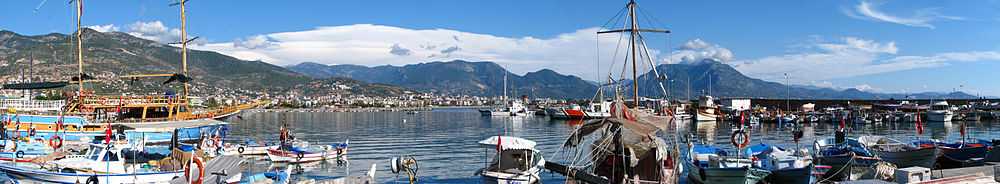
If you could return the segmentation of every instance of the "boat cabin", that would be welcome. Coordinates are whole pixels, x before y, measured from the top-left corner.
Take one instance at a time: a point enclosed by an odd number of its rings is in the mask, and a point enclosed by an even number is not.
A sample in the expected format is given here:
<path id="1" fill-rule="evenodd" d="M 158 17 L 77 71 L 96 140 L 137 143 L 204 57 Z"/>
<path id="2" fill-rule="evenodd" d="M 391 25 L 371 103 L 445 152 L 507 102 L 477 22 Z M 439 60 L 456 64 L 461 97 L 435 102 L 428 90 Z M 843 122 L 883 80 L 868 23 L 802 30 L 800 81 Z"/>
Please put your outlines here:
<path id="1" fill-rule="evenodd" d="M 494 136 L 490 138 L 479 142 L 482 145 L 488 150 L 491 148 L 499 148 L 499 152 L 494 154 L 485 154 L 485 160 L 492 160 L 484 167 L 483 172 L 518 173 L 528 172 L 534 169 L 544 161 L 542 156 L 538 150 L 534 149 L 535 142 L 521 138 L 506 136 Z"/>

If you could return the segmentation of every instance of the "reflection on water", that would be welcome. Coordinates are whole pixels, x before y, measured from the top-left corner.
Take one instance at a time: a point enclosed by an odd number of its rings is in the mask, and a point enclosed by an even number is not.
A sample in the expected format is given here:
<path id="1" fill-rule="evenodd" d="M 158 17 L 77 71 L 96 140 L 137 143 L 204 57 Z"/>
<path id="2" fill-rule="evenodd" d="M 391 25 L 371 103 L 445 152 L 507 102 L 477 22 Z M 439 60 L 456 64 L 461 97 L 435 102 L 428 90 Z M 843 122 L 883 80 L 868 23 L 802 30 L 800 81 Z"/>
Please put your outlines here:
<path id="1" fill-rule="evenodd" d="M 474 173 L 484 165 L 484 154 L 491 149 L 478 146 L 477 141 L 504 133 L 536 141 L 546 160 L 561 162 L 568 152 L 560 147 L 572 130 L 586 121 L 572 121 L 552 120 L 542 117 L 482 117 L 473 109 L 435 109 L 434 111 L 411 114 L 400 112 L 359 112 L 353 113 L 311 112 L 261 113 L 247 113 L 242 115 L 243 119 L 233 118 L 231 141 L 253 138 L 273 142 L 277 140 L 277 130 L 283 120 L 291 125 L 295 137 L 317 144 L 329 144 L 350 139 L 349 161 L 340 163 L 332 161 L 295 165 L 272 164 L 264 160 L 254 160 L 248 171 L 256 172 L 293 166 L 295 180 L 315 179 L 320 180 L 336 177 L 364 175 L 372 164 L 378 164 L 376 176 L 380 182 L 405 182 L 407 176 L 391 174 L 388 163 L 391 158 L 402 155 L 410 155 L 417 159 L 420 169 L 418 174 L 422 183 L 479 183 L 479 177 Z M 931 138 L 956 141 L 959 137 L 960 123 L 925 122 L 924 135 L 916 135 L 915 123 L 887 123 L 877 124 L 848 124 L 849 136 L 870 135 L 882 135 L 894 137 L 903 141 Z M 732 149 L 729 136 L 734 126 L 729 122 L 680 122 L 660 135 L 669 141 L 675 135 L 695 135 L 696 140 L 722 147 Z M 790 129 L 786 126 L 763 123 L 751 129 L 752 143 L 766 143 L 788 147 L 796 147 Z M 802 124 L 804 136 L 798 145 L 808 149 L 814 140 L 830 137 L 838 125 L 834 123 Z M 999 137 L 990 130 L 998 123 L 992 122 L 968 122 L 969 137 L 989 139 Z M 562 183 L 563 176 L 543 171 L 544 183 Z"/>

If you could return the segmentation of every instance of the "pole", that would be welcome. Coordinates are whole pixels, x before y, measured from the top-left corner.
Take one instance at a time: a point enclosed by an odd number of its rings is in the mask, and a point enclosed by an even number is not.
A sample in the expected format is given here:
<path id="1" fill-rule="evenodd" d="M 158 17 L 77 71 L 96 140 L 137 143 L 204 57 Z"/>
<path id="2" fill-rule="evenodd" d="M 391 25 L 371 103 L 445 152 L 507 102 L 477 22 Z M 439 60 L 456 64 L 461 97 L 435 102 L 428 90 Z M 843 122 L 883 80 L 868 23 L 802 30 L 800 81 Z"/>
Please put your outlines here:
<path id="1" fill-rule="evenodd" d="M 630 44 L 632 59 L 632 69 L 633 97 L 634 103 L 637 107 L 639 102 L 637 72 L 637 62 L 636 39 L 638 35 L 638 26 L 635 13 L 635 9 L 636 3 L 632 0 L 628 4 L 629 13 L 631 24 L 632 30 L 629 32 L 631 33 Z"/>
<path id="2" fill-rule="evenodd" d="M 76 34 L 77 40 L 77 49 L 78 71 L 78 104 L 83 104 L 84 83 L 83 60 L 82 31 L 81 27 L 83 10 L 83 0 L 76 0 L 77 4 L 77 36 Z"/>
<path id="3" fill-rule="evenodd" d="M 182 55 L 182 73 L 184 76 L 188 76 L 187 63 L 187 51 L 186 47 L 187 45 L 186 22 L 186 17 L 185 12 L 186 14 L 185 6 L 186 0 L 179 0 L 180 7 L 181 21 L 181 35 L 182 51 L 181 49 Z M 188 84 L 183 82 L 183 91 L 182 96 L 186 101 L 188 94 Z"/>

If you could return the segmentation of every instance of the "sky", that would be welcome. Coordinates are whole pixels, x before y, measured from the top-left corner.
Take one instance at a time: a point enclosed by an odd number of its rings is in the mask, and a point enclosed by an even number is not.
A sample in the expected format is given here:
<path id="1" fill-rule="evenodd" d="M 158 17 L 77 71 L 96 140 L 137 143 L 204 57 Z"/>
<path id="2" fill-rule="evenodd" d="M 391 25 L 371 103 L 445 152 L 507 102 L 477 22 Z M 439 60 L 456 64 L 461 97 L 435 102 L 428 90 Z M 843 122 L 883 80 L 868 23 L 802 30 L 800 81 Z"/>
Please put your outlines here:
<path id="1" fill-rule="evenodd" d="M 899 93 L 963 91 L 972 94 L 1000 96 L 1000 28 L 1000 0 L 968 1 L 895 0 L 743 1 L 670 1 L 638 0 L 640 27 L 670 29 L 670 34 L 644 33 L 653 64 L 702 62 L 707 59 L 727 63 L 748 76 L 776 82 L 841 89 L 852 88 L 875 92 Z M 626 0 L 476 1 L 448 0 L 413 1 L 278 1 L 192 0 L 187 3 L 189 35 L 200 37 L 193 49 L 216 51 L 246 60 L 260 60 L 282 66 L 306 62 L 330 64 L 399 65 L 459 59 L 474 61 L 495 61 L 518 75 L 546 68 L 600 82 L 608 73 L 616 73 L 625 52 L 614 48 L 624 46 L 616 34 L 595 34 L 599 30 L 620 28 L 624 22 L 612 20 L 626 4 Z M 83 25 L 102 31 L 118 31 L 165 43 L 179 41 L 179 7 L 167 6 L 175 0 L 85 0 Z M 0 29 L 31 35 L 72 32 L 75 28 L 75 6 L 62 1 L 19 0 L 0 2 Z"/>

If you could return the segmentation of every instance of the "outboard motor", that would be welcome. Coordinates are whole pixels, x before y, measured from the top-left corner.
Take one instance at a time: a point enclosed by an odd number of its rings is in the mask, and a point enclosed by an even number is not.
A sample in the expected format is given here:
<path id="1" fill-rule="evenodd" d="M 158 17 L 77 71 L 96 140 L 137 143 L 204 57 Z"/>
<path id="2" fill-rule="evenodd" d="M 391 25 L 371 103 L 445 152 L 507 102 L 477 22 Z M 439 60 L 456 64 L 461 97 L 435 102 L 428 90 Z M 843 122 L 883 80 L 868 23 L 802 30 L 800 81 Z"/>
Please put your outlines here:
<path id="1" fill-rule="evenodd" d="M 842 129 L 835 131 L 835 143 L 839 144 L 842 143 L 846 142 L 846 131 Z"/>

